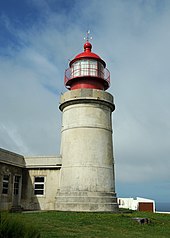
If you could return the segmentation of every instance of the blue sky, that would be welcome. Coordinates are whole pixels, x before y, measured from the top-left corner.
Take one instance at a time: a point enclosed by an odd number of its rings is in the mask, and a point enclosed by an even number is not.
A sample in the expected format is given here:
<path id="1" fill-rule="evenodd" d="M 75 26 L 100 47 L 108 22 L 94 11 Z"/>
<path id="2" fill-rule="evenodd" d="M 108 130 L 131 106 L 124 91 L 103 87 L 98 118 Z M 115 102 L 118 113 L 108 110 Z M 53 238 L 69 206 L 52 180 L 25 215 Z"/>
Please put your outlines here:
<path id="1" fill-rule="evenodd" d="M 83 50 L 84 38 L 87 30 L 91 29 L 93 51 L 103 57 L 111 74 L 111 86 L 109 90 L 115 97 L 116 110 L 113 114 L 114 142 L 114 150 L 116 166 L 116 189 L 119 197 L 140 196 L 156 199 L 156 201 L 170 201 L 170 109 L 170 29 L 170 1 L 162 0 L 81 0 L 0 0 L 0 111 L 0 147 L 26 155 L 58 155 L 60 151 L 60 138 L 61 114 L 58 108 L 60 94 L 66 91 L 64 84 L 64 72 L 72 58 Z"/>

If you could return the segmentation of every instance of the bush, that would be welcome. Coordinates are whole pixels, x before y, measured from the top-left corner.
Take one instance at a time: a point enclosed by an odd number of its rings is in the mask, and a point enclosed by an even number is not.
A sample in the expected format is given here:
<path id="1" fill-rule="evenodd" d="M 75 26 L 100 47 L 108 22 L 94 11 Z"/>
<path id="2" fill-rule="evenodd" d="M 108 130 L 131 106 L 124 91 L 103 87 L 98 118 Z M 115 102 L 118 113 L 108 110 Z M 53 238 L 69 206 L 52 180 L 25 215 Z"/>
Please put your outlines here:
<path id="1" fill-rule="evenodd" d="M 0 212 L 0 238 L 40 238 L 40 234 L 37 229 L 28 225 L 23 223 L 23 221 L 20 221 L 22 220 L 15 217 L 8 216 L 7 214 L 3 214 L 3 216 Z"/>

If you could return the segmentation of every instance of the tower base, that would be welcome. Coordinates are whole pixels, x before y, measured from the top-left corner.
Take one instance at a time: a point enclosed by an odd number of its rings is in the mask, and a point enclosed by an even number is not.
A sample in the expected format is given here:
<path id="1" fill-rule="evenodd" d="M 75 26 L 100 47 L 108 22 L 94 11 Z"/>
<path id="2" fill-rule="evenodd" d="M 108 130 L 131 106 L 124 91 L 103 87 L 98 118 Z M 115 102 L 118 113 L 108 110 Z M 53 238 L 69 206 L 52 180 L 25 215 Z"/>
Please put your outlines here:
<path id="1" fill-rule="evenodd" d="M 56 200 L 55 209 L 60 211 L 64 211 L 91 212 L 118 212 L 118 207 L 116 195 L 115 193 L 94 192 L 84 191 L 78 191 L 72 192 L 74 191 L 69 192 L 63 191 L 64 192 L 59 191 L 56 197 Z"/>

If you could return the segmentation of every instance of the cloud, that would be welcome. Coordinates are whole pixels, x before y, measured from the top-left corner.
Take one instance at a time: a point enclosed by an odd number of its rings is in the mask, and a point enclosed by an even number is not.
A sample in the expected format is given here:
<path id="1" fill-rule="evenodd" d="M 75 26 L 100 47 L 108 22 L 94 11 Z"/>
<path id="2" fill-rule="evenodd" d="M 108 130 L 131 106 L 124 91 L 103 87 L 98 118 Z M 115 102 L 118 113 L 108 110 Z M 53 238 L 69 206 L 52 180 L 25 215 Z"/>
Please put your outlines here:
<path id="1" fill-rule="evenodd" d="M 23 19 L 27 27 L 23 27 L 24 23 L 16 25 L 17 15 L 14 22 L 7 13 L 0 16 L 9 39 L 0 50 L 0 84 L 0 106 L 1 110 L 0 129 L 0 144 L 7 149 L 26 154 L 59 154 L 60 144 L 61 113 L 58 108 L 60 94 L 66 90 L 63 83 L 64 71 L 68 66 L 69 59 L 71 59 L 83 50 L 83 38 L 87 29 L 90 28 L 93 38 L 92 42 L 94 52 L 100 55 L 106 62 L 111 74 L 111 86 L 110 91 L 115 97 L 116 110 L 113 114 L 114 144 L 114 150 L 116 165 L 116 176 L 118 184 L 147 183 L 153 183 L 153 181 L 168 181 L 170 164 L 169 160 L 170 136 L 170 96 L 169 92 L 170 84 L 169 78 L 170 72 L 169 64 L 170 60 L 170 35 L 169 31 L 170 25 L 170 1 L 136 1 L 132 0 L 126 1 L 110 1 L 94 0 L 92 1 L 66 1 L 63 6 L 63 1 L 59 1 L 57 6 L 56 1 L 29 1 L 28 6 L 32 11 L 33 21 L 27 17 Z M 30 15 L 25 12 L 25 16 Z"/>
<path id="2" fill-rule="evenodd" d="M 7 126 L 6 126 L 1 123 L 0 127 L 0 131 L 2 140 L 4 139 L 4 145 L 5 143 L 7 147 L 8 146 L 11 144 L 13 146 L 14 144 L 16 148 L 18 152 L 19 153 L 28 153 L 28 149 L 24 143 L 21 137 L 18 133 L 18 131 L 15 127 L 15 125 L 11 125 L 7 124 Z M 8 140 L 8 143 L 5 142 Z"/>

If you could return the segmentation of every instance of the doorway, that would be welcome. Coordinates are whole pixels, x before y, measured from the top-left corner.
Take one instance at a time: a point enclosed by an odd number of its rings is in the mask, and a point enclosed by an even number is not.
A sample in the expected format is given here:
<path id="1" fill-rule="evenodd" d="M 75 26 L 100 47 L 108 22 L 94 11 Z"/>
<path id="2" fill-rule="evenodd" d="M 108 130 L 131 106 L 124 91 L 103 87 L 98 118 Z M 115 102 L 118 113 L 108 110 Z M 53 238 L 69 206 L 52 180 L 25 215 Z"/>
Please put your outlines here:
<path id="1" fill-rule="evenodd" d="M 21 192 L 21 176 L 16 175 L 14 176 L 13 185 L 13 207 L 17 207 L 20 206 Z"/>

